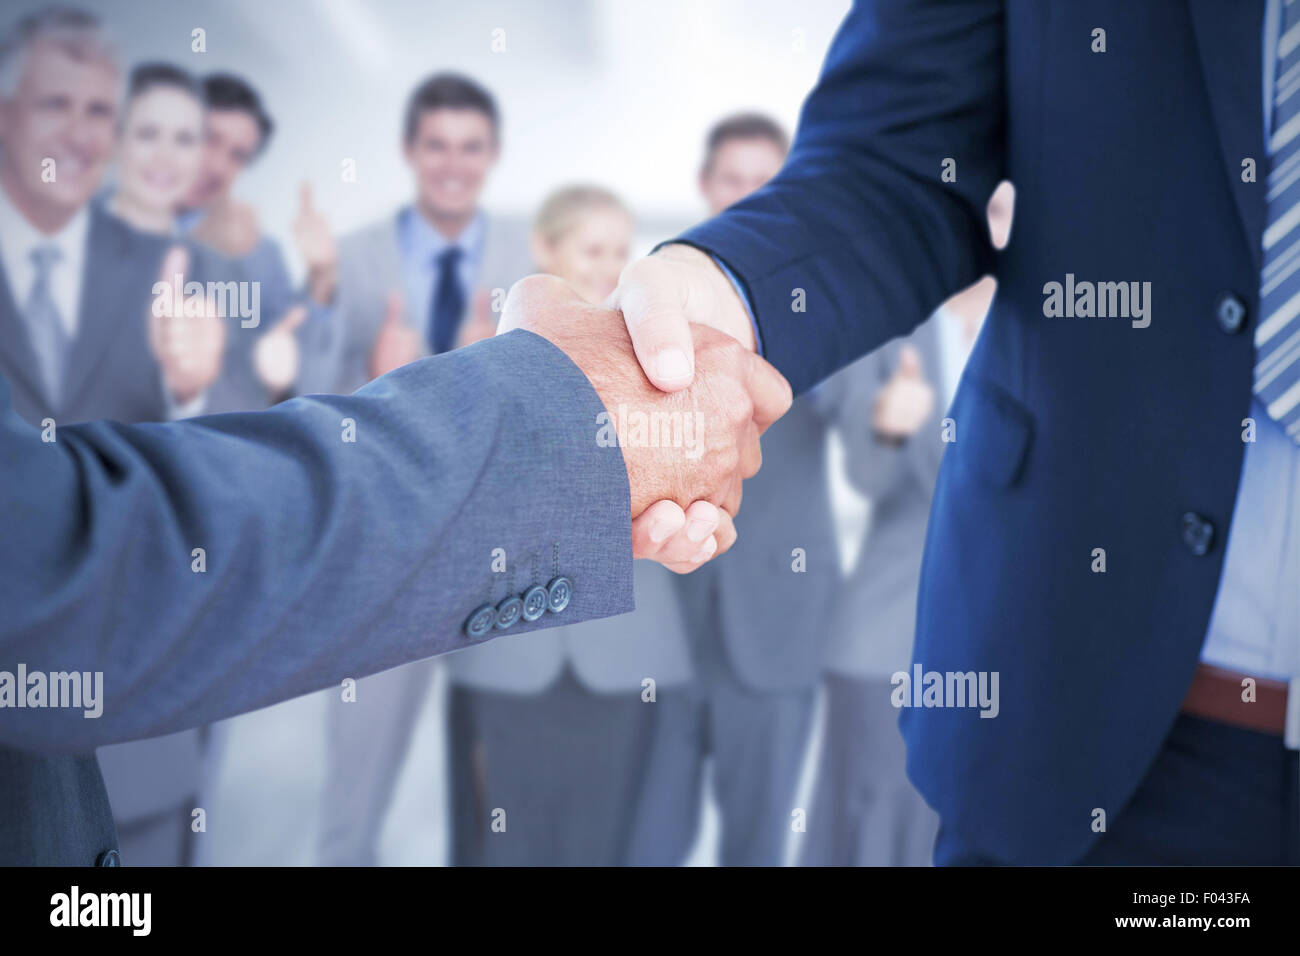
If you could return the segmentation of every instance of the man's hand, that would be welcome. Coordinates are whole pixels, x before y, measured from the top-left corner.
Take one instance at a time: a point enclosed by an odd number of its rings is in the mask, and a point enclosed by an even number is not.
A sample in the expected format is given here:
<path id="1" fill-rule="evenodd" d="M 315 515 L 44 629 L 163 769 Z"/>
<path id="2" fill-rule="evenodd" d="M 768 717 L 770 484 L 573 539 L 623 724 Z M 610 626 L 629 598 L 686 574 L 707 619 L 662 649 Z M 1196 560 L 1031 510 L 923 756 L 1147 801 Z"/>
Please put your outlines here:
<path id="1" fill-rule="evenodd" d="M 624 270 L 618 286 L 607 304 L 622 311 L 638 360 L 651 382 L 663 391 L 675 391 L 691 385 L 696 365 L 690 324 L 707 325 L 724 333 L 753 352 L 756 347 L 753 325 L 747 311 L 731 281 L 708 254 L 683 244 L 669 244 L 650 256 L 634 261 Z"/>
<path id="2" fill-rule="evenodd" d="M 155 297 L 148 324 L 148 336 L 150 348 L 160 368 L 165 387 L 178 404 L 186 404 L 206 390 L 220 374 L 226 335 L 225 322 L 217 313 L 214 303 L 205 297 L 194 297 L 185 301 L 179 315 L 175 314 L 175 304 L 184 291 L 185 275 L 189 262 L 187 250 L 179 246 L 173 248 L 165 255 L 159 280 L 166 290 Z M 173 289 L 176 283 L 180 284 L 180 290 Z"/>
<path id="3" fill-rule="evenodd" d="M 279 396 L 286 392 L 296 381 L 300 366 L 301 355 L 295 332 L 309 316 L 306 306 L 299 305 L 290 309 L 275 327 L 261 336 L 255 345 L 252 358 L 255 373 L 259 381 L 271 396 Z"/>
<path id="4" fill-rule="evenodd" d="M 308 271 L 307 283 L 309 294 L 318 304 L 327 305 L 332 302 L 337 271 L 338 250 L 335 240 L 327 220 L 314 206 L 312 186 L 305 182 L 301 185 L 299 210 L 292 227 L 296 244 Z"/>
<path id="5" fill-rule="evenodd" d="M 920 355 L 912 345 L 903 345 L 900 350 L 898 366 L 893 376 L 878 392 L 873 408 L 873 428 L 878 435 L 891 441 L 901 441 L 915 434 L 930 416 L 935 404 L 935 390 L 923 377 Z"/>
<path id="6" fill-rule="evenodd" d="M 421 355 L 422 341 L 419 332 L 405 323 L 403 319 L 403 304 L 401 296 L 391 291 L 387 298 L 384 318 L 372 348 L 369 363 L 369 372 L 372 378 L 376 378 L 413 361 Z"/>
<path id="7" fill-rule="evenodd" d="M 508 297 L 499 332 L 521 327 L 543 336 L 566 353 L 584 373 L 603 401 L 613 429 L 634 417 L 659 415 L 658 422 L 680 422 L 681 447 L 664 447 L 664 441 L 639 441 L 631 428 L 620 443 L 629 479 L 635 557 L 652 557 L 674 570 L 687 571 L 729 547 L 735 537 L 731 519 L 740 506 L 742 480 L 756 473 L 761 463 L 758 436 L 790 407 L 791 388 L 775 370 L 729 336 L 699 325 L 688 328 L 698 381 L 669 395 L 655 389 L 638 367 L 624 321 L 616 311 L 583 302 L 562 280 L 536 275 L 515 284 Z M 597 441 L 597 422 L 585 424 Z"/>

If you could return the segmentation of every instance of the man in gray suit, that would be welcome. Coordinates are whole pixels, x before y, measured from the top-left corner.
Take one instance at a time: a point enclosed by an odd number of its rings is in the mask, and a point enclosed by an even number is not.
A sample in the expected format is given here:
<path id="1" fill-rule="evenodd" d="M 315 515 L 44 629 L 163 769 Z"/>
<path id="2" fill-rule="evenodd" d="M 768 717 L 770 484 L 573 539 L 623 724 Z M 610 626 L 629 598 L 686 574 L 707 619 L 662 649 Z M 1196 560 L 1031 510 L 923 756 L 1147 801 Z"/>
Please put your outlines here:
<path id="1" fill-rule="evenodd" d="M 317 306 L 303 331 L 305 351 L 299 391 L 351 392 L 375 377 L 424 355 L 437 354 L 494 334 L 496 308 L 510 284 L 531 271 L 526 228 L 490 218 L 479 206 L 479 196 L 498 157 L 500 117 L 493 97 L 473 80 L 444 72 L 424 80 L 409 97 L 403 131 L 405 155 L 417 190 L 412 204 L 334 244 L 306 189 L 295 231 L 309 270 L 308 289 Z M 434 672 L 433 660 L 369 678 L 356 688 L 356 700 L 345 704 L 335 695 L 328 711 L 328 761 L 319 847 L 323 862 L 342 865 L 374 863 L 378 834 Z"/>
<path id="2" fill-rule="evenodd" d="M 792 802 L 806 748 L 828 632 L 825 622 L 839 578 L 825 464 L 829 419 L 813 401 L 804 398 L 765 437 L 764 470 L 746 487 L 746 515 L 737 525 L 743 536 L 731 553 L 678 582 L 696 659 L 694 684 L 666 694 L 648 765 L 630 853 L 633 863 L 671 865 L 683 862 L 694 841 L 700 818 L 704 761 L 713 758 L 713 787 L 721 815 L 720 862 L 724 865 L 780 865 L 792 822 Z M 762 186 L 781 167 L 789 142 L 782 128 L 765 115 L 743 114 L 720 121 L 709 134 L 699 185 L 713 215 Z"/>
<path id="3" fill-rule="evenodd" d="M 839 590 L 831 619 L 826 680 L 826 716 L 808 835 L 800 861 L 802 865 L 865 866 L 924 866 L 930 863 L 939 820 L 907 779 L 905 749 L 893 700 L 895 673 L 909 673 L 926 526 L 942 455 L 956 433 L 947 412 L 993 294 L 994 281 L 989 276 L 950 299 L 907 338 L 891 342 L 828 379 L 814 396 L 833 414 L 843 442 L 845 470 L 850 483 L 872 503 L 871 524 L 848 581 Z M 987 209 L 994 247 L 1007 244 L 1014 194 L 1006 182 L 995 191 Z"/>
<path id="4" fill-rule="evenodd" d="M 93 19 L 73 12 L 55 11 L 27 20 L 3 39 L 0 62 L 11 86 L 2 91 L 5 134 L 0 144 L 0 369 L 12 385 L 13 409 L 27 423 L 63 425 L 104 418 L 125 422 L 164 421 L 186 415 L 202 404 L 221 369 L 220 326 L 209 336 L 177 338 L 162 348 L 151 308 L 152 292 L 169 241 L 131 228 L 91 199 L 100 188 L 113 145 L 117 66 Z M 187 731 L 110 750 L 101 761 L 118 822 L 120 845 L 136 861 L 181 864 L 187 857 L 189 812 L 197 786 L 200 752 L 197 731 Z M 215 258 L 191 250 L 202 271 L 213 271 Z M 64 122 L 47 123 L 51 103 L 58 103 Z M 41 176 L 48 160 L 51 179 Z"/>

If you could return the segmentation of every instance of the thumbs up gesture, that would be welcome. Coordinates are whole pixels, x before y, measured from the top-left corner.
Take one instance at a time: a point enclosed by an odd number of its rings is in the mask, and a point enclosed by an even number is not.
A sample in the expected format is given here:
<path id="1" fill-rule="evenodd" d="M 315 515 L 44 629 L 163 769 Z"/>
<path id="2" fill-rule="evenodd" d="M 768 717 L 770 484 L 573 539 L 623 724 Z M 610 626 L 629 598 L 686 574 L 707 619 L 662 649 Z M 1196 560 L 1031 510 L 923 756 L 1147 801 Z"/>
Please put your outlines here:
<path id="1" fill-rule="evenodd" d="M 401 296 L 396 293 L 390 293 L 387 300 L 384 318 L 371 350 L 369 371 L 372 378 L 381 376 L 416 359 L 421 354 L 422 344 L 420 333 L 404 322 L 402 315 L 403 305 Z"/>
<path id="2" fill-rule="evenodd" d="M 333 296 L 335 272 L 337 264 L 337 246 L 332 232 L 326 219 L 315 207 L 311 183 L 304 182 L 301 187 L 299 210 L 292 227 L 298 249 L 308 270 L 308 287 L 313 299 L 324 305 L 329 303 Z"/>
<path id="3" fill-rule="evenodd" d="M 497 331 L 497 319 L 491 308 L 492 291 L 487 289 L 479 289 L 475 295 L 471 314 L 461 326 L 457 338 L 456 347 L 463 347 L 493 337 Z"/>
<path id="4" fill-rule="evenodd" d="M 307 318 L 308 312 L 305 306 L 299 305 L 290 309 L 275 327 L 261 336 L 254 347 L 252 360 L 254 371 L 258 379 L 271 396 L 279 396 L 288 390 L 297 379 L 300 363 L 300 351 L 295 332 Z"/>
<path id="5" fill-rule="evenodd" d="M 185 404 L 206 390 L 220 374 L 225 343 L 226 327 L 213 302 L 203 295 L 196 295 L 182 301 L 189 258 L 187 250 L 179 246 L 171 248 L 164 258 L 148 323 L 150 349 L 160 367 L 164 385 L 177 403 Z"/>
<path id="6" fill-rule="evenodd" d="M 900 349 L 898 366 L 891 378 L 878 392 L 873 409 L 873 428 L 879 436 L 899 442 L 916 433 L 933 412 L 936 398 L 934 388 L 924 379 L 920 355 L 913 346 L 905 344 Z"/>

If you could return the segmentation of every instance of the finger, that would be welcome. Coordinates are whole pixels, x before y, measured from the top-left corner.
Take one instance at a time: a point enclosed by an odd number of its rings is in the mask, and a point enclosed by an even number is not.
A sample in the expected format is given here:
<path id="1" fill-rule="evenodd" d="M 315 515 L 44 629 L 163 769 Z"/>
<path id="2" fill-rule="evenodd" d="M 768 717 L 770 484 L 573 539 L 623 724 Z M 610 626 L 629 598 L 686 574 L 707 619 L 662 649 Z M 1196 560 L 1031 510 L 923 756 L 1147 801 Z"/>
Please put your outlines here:
<path id="1" fill-rule="evenodd" d="M 398 324 L 402 321 L 403 303 L 402 296 L 397 292 L 393 291 L 388 293 L 386 300 L 384 320 L 385 325 L 393 326 Z"/>
<path id="2" fill-rule="evenodd" d="M 314 211 L 314 200 L 312 184 L 308 181 L 304 180 L 301 184 L 300 189 L 300 215 L 306 215 Z"/>
<path id="3" fill-rule="evenodd" d="M 162 317 L 172 316 L 177 300 L 184 295 L 185 275 L 189 266 L 189 252 L 184 246 L 176 245 L 169 248 L 163 258 L 159 273 L 159 282 L 165 286 L 163 293 L 164 300 L 160 311 Z"/>
<path id="4" fill-rule="evenodd" d="M 712 557 L 716 557 L 730 549 L 737 539 L 737 534 L 732 517 L 724 510 L 720 510 L 720 517 L 719 524 L 714 536 L 718 543 L 718 547 Z"/>
<path id="5" fill-rule="evenodd" d="M 550 275 L 534 274 L 517 281 L 509 290 L 497 329 L 497 335 L 519 328 L 529 328 L 539 316 L 554 313 L 558 310 L 579 308 L 590 309 L 590 305 L 584 302 L 564 280 Z"/>
<path id="6" fill-rule="evenodd" d="M 646 509 L 632 521 L 633 558 L 657 558 L 665 543 L 684 529 L 686 522 L 685 512 L 676 502 L 666 500 L 657 502 Z"/>
<path id="7" fill-rule="evenodd" d="M 670 560 L 660 557 L 660 562 L 671 571 L 680 574 L 692 573 L 718 553 L 719 544 L 715 535 L 711 535 L 703 544 L 694 546 L 694 550 L 684 560 Z"/>
<path id="8" fill-rule="evenodd" d="M 702 500 L 690 504 L 685 512 L 686 521 L 684 530 L 686 539 L 695 544 L 697 549 L 715 532 L 720 520 L 720 513 L 718 508 L 710 502 Z"/>
<path id="9" fill-rule="evenodd" d="M 694 344 L 684 309 L 686 294 L 677 271 L 665 263 L 648 257 L 631 264 L 620 279 L 617 298 L 640 365 L 651 382 L 662 391 L 672 392 L 690 386 L 694 375 Z"/>
<path id="10" fill-rule="evenodd" d="M 900 349 L 897 374 L 909 378 L 920 378 L 922 374 L 920 354 L 914 346 L 905 344 Z"/>
<path id="11" fill-rule="evenodd" d="M 762 463 L 762 454 L 757 425 L 751 420 L 746 426 L 739 448 L 738 474 L 743 478 L 753 477 L 760 470 Z"/>
<path id="12" fill-rule="evenodd" d="M 716 549 L 715 533 L 721 522 L 722 512 L 709 502 L 700 500 L 691 504 L 683 515 L 683 527 L 659 545 L 653 559 L 679 573 L 686 573 L 699 565 L 699 556 L 702 551 Z M 703 524 L 691 525 L 692 519 Z"/>
<path id="13" fill-rule="evenodd" d="M 746 381 L 754 408 L 753 418 L 760 434 L 788 410 L 793 400 L 792 389 L 788 382 L 774 367 L 756 355 L 746 355 L 745 360 L 750 364 Z"/>

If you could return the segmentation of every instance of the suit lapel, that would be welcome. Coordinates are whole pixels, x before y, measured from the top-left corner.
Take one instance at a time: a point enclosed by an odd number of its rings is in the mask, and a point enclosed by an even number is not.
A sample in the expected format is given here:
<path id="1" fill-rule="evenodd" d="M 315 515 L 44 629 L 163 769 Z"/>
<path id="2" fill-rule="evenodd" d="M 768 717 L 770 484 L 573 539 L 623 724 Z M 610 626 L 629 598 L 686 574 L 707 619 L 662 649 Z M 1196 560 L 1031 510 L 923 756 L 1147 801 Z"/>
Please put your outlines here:
<path id="1" fill-rule="evenodd" d="M 1208 96 L 1219 135 L 1219 144 L 1230 188 L 1256 268 L 1262 265 L 1261 239 L 1266 219 L 1265 195 L 1266 153 L 1263 132 L 1262 36 L 1263 2 L 1225 2 L 1221 0 L 1190 0 L 1189 6 Z M 1242 182 L 1242 161 L 1248 157 L 1256 160 L 1257 182 Z"/>
<path id="2" fill-rule="evenodd" d="M 145 313 L 133 317 L 127 314 L 133 303 L 150 301 L 134 284 L 139 281 L 141 262 L 128 255 L 126 227 L 116 222 L 96 204 L 92 206 L 81 291 L 77 335 L 70 349 L 62 406 L 71 407 L 93 384 L 94 376 L 107 354 L 112 350 L 116 338 L 125 331 L 118 326 L 119 321 L 147 321 Z"/>

